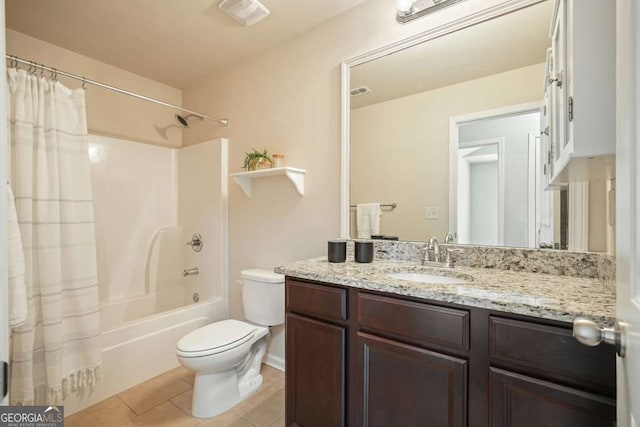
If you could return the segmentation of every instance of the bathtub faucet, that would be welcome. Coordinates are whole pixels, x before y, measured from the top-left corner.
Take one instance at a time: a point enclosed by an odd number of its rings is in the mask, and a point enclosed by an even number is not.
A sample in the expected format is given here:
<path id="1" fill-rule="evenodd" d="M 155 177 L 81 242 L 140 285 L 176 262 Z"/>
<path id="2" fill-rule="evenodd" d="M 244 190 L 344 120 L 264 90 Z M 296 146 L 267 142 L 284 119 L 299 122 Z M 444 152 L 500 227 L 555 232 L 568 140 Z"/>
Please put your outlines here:
<path id="1" fill-rule="evenodd" d="M 194 275 L 199 275 L 199 269 L 196 267 L 192 268 L 184 269 L 183 271 L 183 275 L 184 277 Z"/>

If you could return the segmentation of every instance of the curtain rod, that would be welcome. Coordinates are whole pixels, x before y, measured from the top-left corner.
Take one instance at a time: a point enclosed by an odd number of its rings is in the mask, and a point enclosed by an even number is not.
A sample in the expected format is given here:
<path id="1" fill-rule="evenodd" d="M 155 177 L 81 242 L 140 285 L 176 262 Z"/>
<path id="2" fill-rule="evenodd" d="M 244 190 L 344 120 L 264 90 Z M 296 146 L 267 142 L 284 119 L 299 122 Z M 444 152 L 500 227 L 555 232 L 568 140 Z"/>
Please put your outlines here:
<path id="1" fill-rule="evenodd" d="M 63 71 L 27 60 L 20 58 L 16 56 L 7 54 L 5 58 L 9 61 L 12 61 L 23 64 L 53 73 L 54 76 L 59 75 L 78 80 L 83 82 L 83 84 L 90 84 L 119 93 L 147 101 L 195 115 L 204 118 L 218 122 L 224 126 L 227 126 L 229 120 L 216 118 L 172 104 L 153 98 L 132 92 L 113 86 L 109 85 L 67 72 Z"/>

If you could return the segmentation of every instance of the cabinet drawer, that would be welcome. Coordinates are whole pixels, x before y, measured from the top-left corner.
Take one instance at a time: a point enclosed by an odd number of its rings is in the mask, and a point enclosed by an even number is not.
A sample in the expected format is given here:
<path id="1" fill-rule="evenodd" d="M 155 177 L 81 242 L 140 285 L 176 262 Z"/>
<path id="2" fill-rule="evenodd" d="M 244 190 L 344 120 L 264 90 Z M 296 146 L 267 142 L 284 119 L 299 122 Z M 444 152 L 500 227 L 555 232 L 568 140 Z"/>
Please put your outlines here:
<path id="1" fill-rule="evenodd" d="M 572 329 L 557 327 L 491 316 L 489 320 L 490 340 L 490 353 L 491 363 L 504 366 L 533 375 L 595 391 L 611 396 L 615 396 L 615 355 L 612 346 L 589 347 L 579 344 L 572 335 Z"/>
<path id="2" fill-rule="evenodd" d="M 286 289 L 286 310 L 316 316 L 331 320 L 343 321 L 347 319 L 347 296 L 346 289 L 297 281 L 287 278 Z"/>
<path id="3" fill-rule="evenodd" d="M 490 427 L 537 427 L 541 426 L 558 427 L 606 427 L 615 425 L 616 415 L 615 400 L 584 392 L 571 388 L 513 373 L 494 368 L 490 369 Z"/>
<path id="4" fill-rule="evenodd" d="M 358 293 L 358 320 L 361 326 L 370 330 L 402 338 L 403 340 L 424 345 L 433 344 L 467 351 L 469 347 L 469 313 L 466 311 L 436 306 L 424 303 L 415 302 L 363 293 Z"/>

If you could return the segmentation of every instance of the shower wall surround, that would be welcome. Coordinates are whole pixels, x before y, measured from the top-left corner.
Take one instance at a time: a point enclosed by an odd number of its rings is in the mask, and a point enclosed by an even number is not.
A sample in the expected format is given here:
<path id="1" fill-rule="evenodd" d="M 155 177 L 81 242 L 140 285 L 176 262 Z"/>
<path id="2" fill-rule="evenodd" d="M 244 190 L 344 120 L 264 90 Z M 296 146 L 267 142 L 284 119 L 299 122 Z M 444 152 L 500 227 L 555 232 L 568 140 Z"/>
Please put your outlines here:
<path id="1" fill-rule="evenodd" d="M 75 412 L 176 367 L 175 343 L 188 332 L 209 323 L 227 318 L 226 229 L 226 188 L 227 140 L 219 139 L 180 149 L 158 147 L 133 141 L 91 136 L 90 156 L 93 160 L 94 190 L 99 258 L 99 286 L 102 291 L 100 306 L 104 368 L 103 379 L 91 393 L 74 394 L 65 401 L 65 413 L 70 414 Z M 196 253 L 184 243 L 196 232 L 201 233 L 204 244 L 201 252 Z M 199 267 L 199 276 L 182 277 L 183 268 Z M 196 291 L 200 297 L 200 303 L 194 304 L 193 295 Z"/>
<path id="2" fill-rule="evenodd" d="M 180 149 L 161 147 L 120 139 L 90 135 L 89 146 L 95 209 L 99 286 L 103 317 L 103 330 L 110 330 L 126 322 L 191 304 L 195 293 L 203 300 L 223 297 L 223 254 L 221 247 L 223 228 L 223 183 L 226 172 L 222 145 L 227 142 L 211 141 Z M 196 232 L 203 236 L 204 245 L 201 252 L 196 253 L 184 244 Z M 199 276 L 182 277 L 183 268 L 199 267 Z"/>
<path id="3" fill-rule="evenodd" d="M 145 295 L 145 268 L 149 243 L 155 231 L 168 226 L 177 226 L 177 196 L 176 153 L 173 149 L 143 144 L 121 139 L 90 135 L 89 142 L 89 154 L 91 165 L 97 240 L 100 295 L 102 303 Z"/>
<path id="4" fill-rule="evenodd" d="M 176 150 L 178 154 L 177 168 L 178 172 L 178 221 L 183 229 L 184 241 L 180 240 L 179 245 L 183 252 L 183 263 L 185 268 L 198 267 L 200 272 L 198 276 L 181 277 L 182 298 L 192 301 L 192 293 L 198 291 L 202 300 L 222 298 L 226 300 L 226 291 L 224 286 L 227 282 L 226 271 L 227 251 L 222 242 L 226 242 L 227 212 L 227 141 L 223 139 L 194 145 Z M 197 253 L 184 244 L 195 233 L 201 233 L 203 240 L 203 246 L 201 251 Z"/>

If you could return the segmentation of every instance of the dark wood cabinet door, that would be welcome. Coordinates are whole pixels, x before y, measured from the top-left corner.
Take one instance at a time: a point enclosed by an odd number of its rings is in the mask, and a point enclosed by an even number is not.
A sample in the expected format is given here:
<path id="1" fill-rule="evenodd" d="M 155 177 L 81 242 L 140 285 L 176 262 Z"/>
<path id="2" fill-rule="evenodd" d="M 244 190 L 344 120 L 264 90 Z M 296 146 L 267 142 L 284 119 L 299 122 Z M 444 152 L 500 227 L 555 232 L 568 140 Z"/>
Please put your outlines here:
<path id="1" fill-rule="evenodd" d="M 358 368 L 357 395 L 359 416 L 358 425 L 365 427 L 391 427 L 395 426 L 410 427 L 462 427 L 466 426 L 467 404 L 467 361 L 409 345 L 363 333 L 357 333 Z"/>
<path id="2" fill-rule="evenodd" d="M 286 425 L 305 427 L 340 427 L 345 425 L 345 328 L 287 313 L 286 322 Z"/>
<path id="3" fill-rule="evenodd" d="M 614 400 L 548 382 L 494 368 L 490 368 L 490 396 L 491 402 L 490 409 L 491 427 L 613 427 L 616 416 L 616 408 Z"/>

